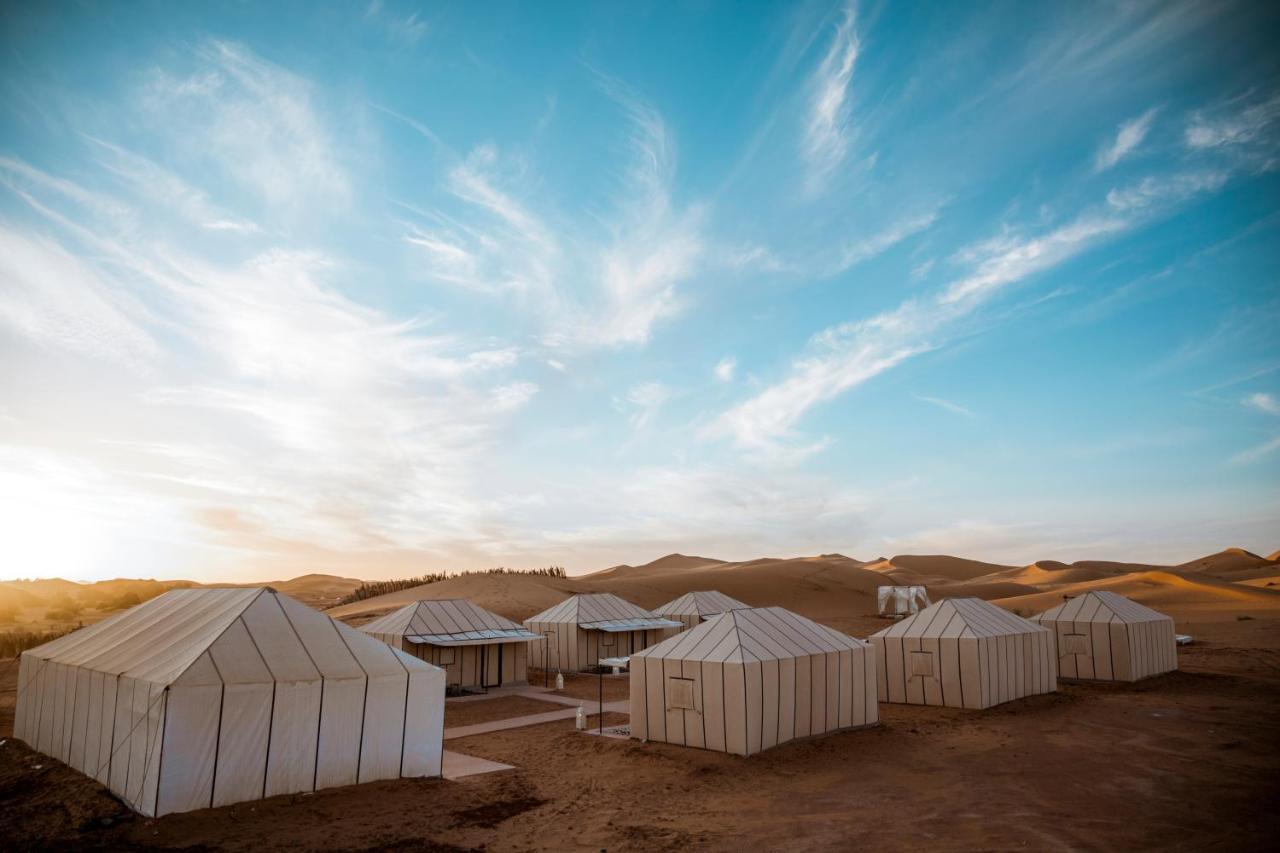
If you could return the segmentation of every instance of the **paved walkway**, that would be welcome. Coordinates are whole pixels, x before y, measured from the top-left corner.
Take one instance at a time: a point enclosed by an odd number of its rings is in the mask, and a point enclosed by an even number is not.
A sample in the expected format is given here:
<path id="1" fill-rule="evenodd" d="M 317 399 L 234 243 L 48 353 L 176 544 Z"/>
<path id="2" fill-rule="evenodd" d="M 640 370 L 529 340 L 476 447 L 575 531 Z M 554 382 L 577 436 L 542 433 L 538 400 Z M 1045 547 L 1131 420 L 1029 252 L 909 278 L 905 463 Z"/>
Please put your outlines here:
<path id="1" fill-rule="evenodd" d="M 445 750 L 443 754 L 443 761 L 442 776 L 448 780 L 455 780 L 471 776 L 513 769 L 513 766 L 491 761 L 481 758 L 451 751 Z"/>
<path id="2" fill-rule="evenodd" d="M 588 715 L 597 715 L 599 706 L 596 702 L 585 702 L 579 699 L 572 699 L 572 707 L 541 713 L 445 729 L 443 733 L 444 740 L 453 740 L 483 734 L 575 718 L 580 702 Z M 630 707 L 627 701 L 604 703 L 604 712 L 629 713 Z M 565 704 L 570 697 L 556 697 L 556 701 Z M 544 694 L 531 697 L 543 700 L 551 698 Z"/>

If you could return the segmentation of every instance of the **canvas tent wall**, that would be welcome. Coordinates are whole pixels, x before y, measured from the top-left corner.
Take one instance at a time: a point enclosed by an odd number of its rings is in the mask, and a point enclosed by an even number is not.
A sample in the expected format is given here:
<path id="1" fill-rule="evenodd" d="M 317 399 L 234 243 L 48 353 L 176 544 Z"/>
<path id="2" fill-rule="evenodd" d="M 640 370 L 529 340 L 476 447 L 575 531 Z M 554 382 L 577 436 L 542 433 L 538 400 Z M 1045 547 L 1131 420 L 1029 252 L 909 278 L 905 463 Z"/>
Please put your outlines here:
<path id="1" fill-rule="evenodd" d="M 100 781 L 136 811 L 153 816 L 367 781 L 441 774 L 444 678 L 441 670 L 410 657 L 268 588 L 176 590 L 22 654 L 14 734 L 39 750 Z"/>
<path id="2" fill-rule="evenodd" d="M 876 649 L 879 669 L 879 693 L 881 701 L 982 709 L 1026 696 L 1057 691 L 1056 655 L 1049 630 L 978 598 L 954 598 L 941 601 L 871 636 Z"/>
<path id="3" fill-rule="evenodd" d="M 925 586 L 915 585 L 899 585 L 897 586 L 880 586 L 877 590 L 878 614 L 882 616 L 903 616 L 913 614 L 929 606 L 930 602 Z"/>
<path id="4" fill-rule="evenodd" d="M 596 666 L 601 658 L 626 657 L 659 641 L 667 630 L 682 627 L 682 623 L 660 617 L 611 593 L 576 595 L 524 621 L 525 628 L 546 638 L 546 642 L 530 644 L 530 666 L 560 671 L 582 671 Z"/>
<path id="5" fill-rule="evenodd" d="M 749 606 L 718 591 L 693 591 L 685 594 L 654 609 L 653 614 L 679 622 L 685 627 L 677 630 L 687 630 L 695 627 L 703 621 L 730 610 L 746 608 Z"/>
<path id="6" fill-rule="evenodd" d="M 1174 623 L 1172 618 L 1110 591 L 1091 591 L 1067 601 L 1032 619 L 1052 631 L 1057 652 L 1059 677 L 1074 680 L 1134 681 L 1178 669 Z"/>
<path id="7" fill-rule="evenodd" d="M 870 645 L 779 607 L 729 610 L 631 657 L 631 737 L 722 751 L 747 756 L 795 739 L 878 723 L 875 655 Z"/>
<path id="8" fill-rule="evenodd" d="M 527 683 L 527 654 L 530 641 L 542 642 L 543 638 L 513 622 L 463 599 L 445 599 L 414 602 L 360 627 L 362 631 L 396 648 L 445 670 L 447 685 L 465 688 L 477 687 L 484 688 Z"/>

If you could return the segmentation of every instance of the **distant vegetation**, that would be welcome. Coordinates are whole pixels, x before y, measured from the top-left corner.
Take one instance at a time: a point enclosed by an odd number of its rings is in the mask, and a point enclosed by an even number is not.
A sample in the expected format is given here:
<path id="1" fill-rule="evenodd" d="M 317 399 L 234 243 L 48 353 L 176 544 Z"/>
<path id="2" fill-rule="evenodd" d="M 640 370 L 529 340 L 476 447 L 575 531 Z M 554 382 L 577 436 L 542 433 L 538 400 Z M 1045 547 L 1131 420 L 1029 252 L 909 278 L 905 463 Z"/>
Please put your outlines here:
<path id="1" fill-rule="evenodd" d="M 63 627 L 48 631 L 37 631 L 13 630 L 0 632 L 0 658 L 9 658 L 16 657 L 24 651 L 54 640 L 79 628 L 81 625 Z"/>
<path id="2" fill-rule="evenodd" d="M 567 577 L 564 567 L 553 566 L 544 568 L 530 569 L 510 569 L 501 567 L 477 571 L 453 573 L 448 572 L 427 574 L 422 576 L 364 583 L 349 594 L 340 599 L 333 607 L 349 604 L 389 593 L 472 574 L 503 575 L 529 575 L 559 578 Z"/>

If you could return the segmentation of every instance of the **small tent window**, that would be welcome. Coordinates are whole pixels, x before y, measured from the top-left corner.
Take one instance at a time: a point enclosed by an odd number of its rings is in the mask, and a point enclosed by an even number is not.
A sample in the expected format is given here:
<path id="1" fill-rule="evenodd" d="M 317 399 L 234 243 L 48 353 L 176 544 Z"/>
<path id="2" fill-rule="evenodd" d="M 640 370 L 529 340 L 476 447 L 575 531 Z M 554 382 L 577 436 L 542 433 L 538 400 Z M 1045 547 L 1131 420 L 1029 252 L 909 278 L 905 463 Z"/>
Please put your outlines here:
<path id="1" fill-rule="evenodd" d="M 599 641 L 600 645 L 607 648 L 615 646 L 616 638 L 614 634 L 609 632 L 602 632 Z"/>
<path id="2" fill-rule="evenodd" d="M 694 680 L 689 678 L 667 677 L 667 695 L 668 709 L 681 709 L 696 710 L 694 703 Z"/>
<path id="3" fill-rule="evenodd" d="M 1062 654 L 1067 655 L 1087 655 L 1090 653 L 1088 640 L 1086 636 L 1082 634 L 1068 634 L 1063 636 L 1062 650 Z"/>
<path id="4" fill-rule="evenodd" d="M 920 651 L 910 652 L 910 658 L 911 676 L 917 676 L 932 677 L 935 673 L 934 668 L 933 653 Z"/>
<path id="5" fill-rule="evenodd" d="M 451 665 L 455 663 L 455 649 L 451 647 L 441 647 L 438 651 L 438 665 L 443 666 Z"/>

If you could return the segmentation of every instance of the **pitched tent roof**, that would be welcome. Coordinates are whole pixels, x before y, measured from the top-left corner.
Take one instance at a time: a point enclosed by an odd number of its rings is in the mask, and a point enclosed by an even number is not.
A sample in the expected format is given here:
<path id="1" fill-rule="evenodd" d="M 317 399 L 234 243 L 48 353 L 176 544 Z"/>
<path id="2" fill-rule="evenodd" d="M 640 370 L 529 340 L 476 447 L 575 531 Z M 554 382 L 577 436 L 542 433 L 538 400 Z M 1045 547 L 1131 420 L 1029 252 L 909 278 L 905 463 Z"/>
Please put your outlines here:
<path id="1" fill-rule="evenodd" d="M 537 623 L 556 623 L 575 624 L 582 628 L 609 631 L 625 631 L 671 627 L 684 627 L 681 623 L 662 618 L 610 593 L 577 594 L 556 605 L 526 620 L 526 624 Z"/>
<path id="2" fill-rule="evenodd" d="M 868 644 L 780 607 L 736 609 L 724 612 L 683 633 L 634 654 L 632 658 L 674 659 L 737 663 L 755 660 L 775 660 L 836 651 L 865 649 Z"/>
<path id="3" fill-rule="evenodd" d="M 225 683 L 296 681 L 371 676 L 434 668 L 269 588 L 173 590 L 112 617 L 25 652 L 35 659 L 136 679 L 160 686 L 171 685 L 187 672 L 213 665 Z M 201 660 L 216 642 L 224 636 L 247 649 L 248 655 L 220 655 L 216 661 Z"/>
<path id="4" fill-rule="evenodd" d="M 1173 621 L 1170 617 L 1116 593 L 1104 590 L 1087 592 L 1032 618 L 1032 621 L 1116 622 L 1128 624 L 1157 621 Z"/>
<path id="5" fill-rule="evenodd" d="M 474 645 L 498 642 L 513 642 L 544 639 L 509 620 L 463 599 L 417 600 L 359 628 L 367 634 L 382 634 L 400 636 L 411 642 L 445 646 Z"/>
<path id="6" fill-rule="evenodd" d="M 694 591 L 683 595 L 654 609 L 654 614 L 668 616 L 685 615 L 703 617 L 708 617 L 731 610 L 747 608 L 747 605 L 718 591 Z"/>
<path id="7" fill-rule="evenodd" d="M 1014 634 L 1037 633 L 1048 629 L 1020 617 L 982 599 L 974 597 L 944 599 L 872 635 L 876 637 L 900 637 L 904 636 L 923 637 L 974 638 L 1004 636 Z"/>

